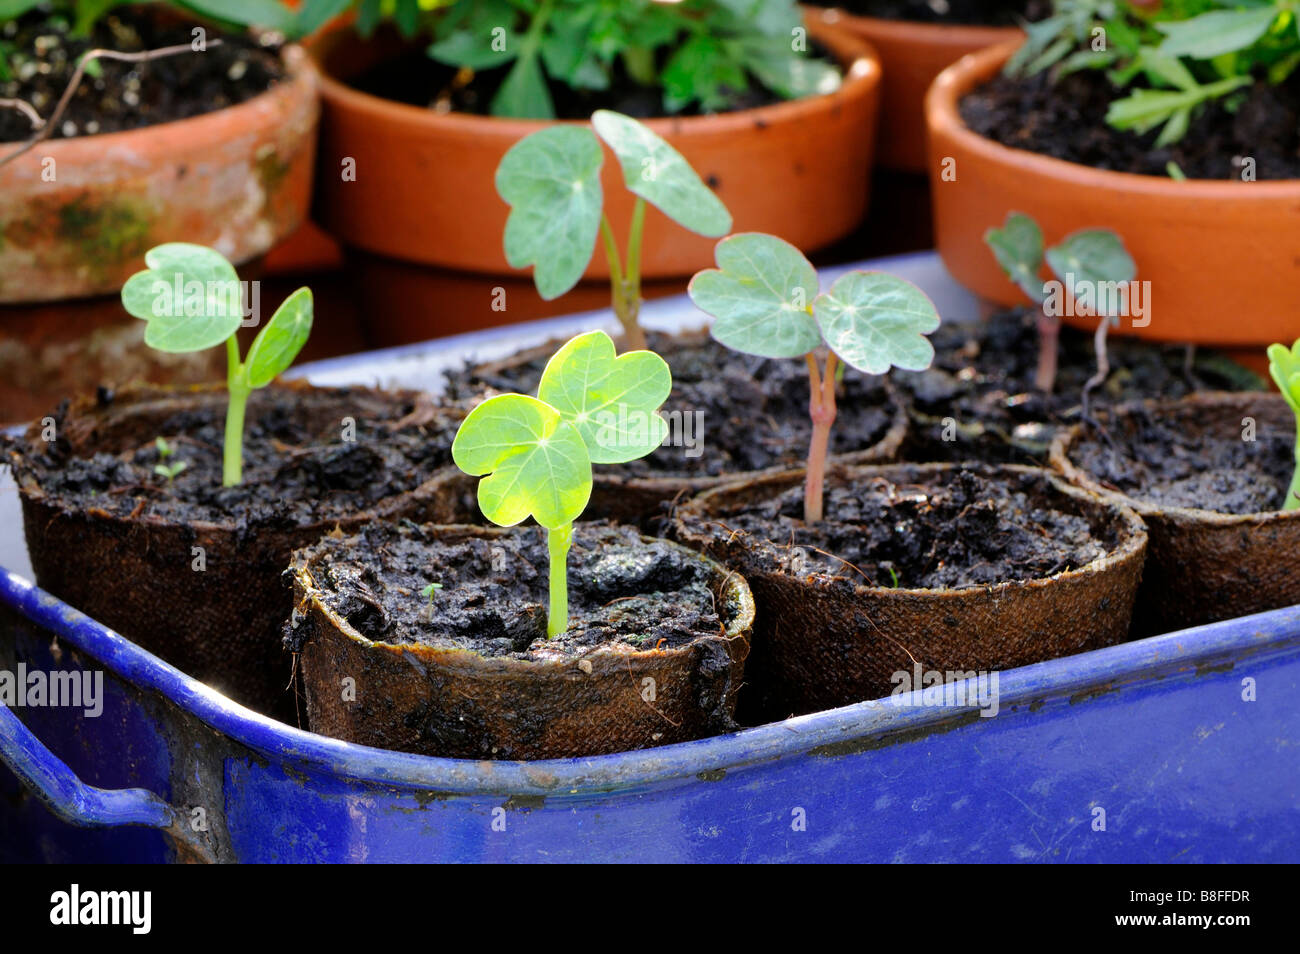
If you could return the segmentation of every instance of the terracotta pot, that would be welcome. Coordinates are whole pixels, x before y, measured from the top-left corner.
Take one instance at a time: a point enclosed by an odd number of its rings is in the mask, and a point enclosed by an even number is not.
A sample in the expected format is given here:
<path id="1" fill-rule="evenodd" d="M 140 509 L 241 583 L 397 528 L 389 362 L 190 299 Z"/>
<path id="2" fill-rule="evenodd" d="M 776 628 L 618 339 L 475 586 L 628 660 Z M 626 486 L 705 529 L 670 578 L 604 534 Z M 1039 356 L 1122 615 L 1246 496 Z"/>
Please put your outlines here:
<path id="1" fill-rule="evenodd" d="M 1024 35 L 1019 28 L 914 22 L 853 15 L 840 11 L 840 17 L 845 29 L 868 41 L 878 53 L 883 75 L 880 125 L 877 140 L 878 164 L 893 170 L 922 173 L 927 170 L 927 136 L 925 114 L 925 96 L 932 82 L 947 67 L 965 55 L 996 45 L 1016 41 Z"/>
<path id="2" fill-rule="evenodd" d="M 1126 638 L 1146 548 L 1146 531 L 1133 511 L 1077 490 L 1046 471 L 1031 467 L 973 465 L 985 474 L 1001 475 L 1038 499 L 1086 518 L 1096 533 L 1113 534 L 1116 543 L 1109 553 L 1083 567 L 1044 578 L 954 589 L 914 589 L 866 585 L 854 577 L 791 573 L 785 545 L 756 540 L 728 525 L 727 516 L 754 503 L 771 499 L 804 482 L 803 470 L 735 482 L 706 493 L 680 508 L 674 526 L 675 537 L 743 574 L 753 590 L 757 610 L 753 652 L 746 668 L 755 711 L 741 713 L 746 721 L 769 721 L 891 695 L 896 672 L 912 672 L 918 663 L 924 671 L 997 671 L 1116 644 Z M 828 489 L 840 483 L 858 486 L 878 477 L 901 485 L 956 473 L 958 464 L 925 464 L 844 468 L 827 474 Z"/>
<path id="3" fill-rule="evenodd" d="M 318 113 L 316 70 L 301 48 L 290 46 L 283 51 L 288 77 L 263 94 L 241 104 L 190 118 L 129 131 L 47 141 L 0 168 L 0 303 L 50 301 L 117 292 L 127 277 L 142 268 L 144 251 L 168 240 L 212 245 L 237 265 L 264 253 L 303 221 L 311 190 Z"/>
<path id="4" fill-rule="evenodd" d="M 293 705 L 286 689 L 291 673 L 279 645 L 279 628 L 291 609 L 289 587 L 281 577 L 294 549 L 308 544 L 335 527 L 347 529 L 378 519 L 447 520 L 461 516 L 461 495 L 473 487 L 451 466 L 430 474 L 416 489 L 383 499 L 367 511 L 306 522 L 177 521 L 147 514 L 132 518 L 70 504 L 43 489 L 35 455 L 45 449 L 39 420 L 6 454 L 20 493 L 25 535 L 38 585 L 191 675 L 264 713 L 292 717 Z M 164 430 L 167 423 L 206 405 L 226 406 L 226 391 L 209 388 L 178 390 L 141 386 L 122 390 L 104 407 L 92 395 L 77 399 L 59 421 L 58 434 L 76 457 L 143 446 Z M 392 413 L 402 427 L 434 423 L 448 412 L 437 409 L 422 393 L 375 391 L 363 388 L 318 389 L 297 382 L 280 386 L 298 393 L 302 416 L 314 430 L 332 426 L 345 415 Z M 203 547 L 205 566 L 201 573 L 192 566 L 192 546 Z M 252 421 L 267 391 L 254 392 L 247 413 Z"/>
<path id="5" fill-rule="evenodd" d="M 985 298 L 1006 305 L 1028 302 L 999 268 L 982 238 L 986 228 L 1002 225 L 1009 211 L 1024 212 L 1037 220 L 1051 244 L 1078 228 L 1110 227 L 1120 235 L 1137 263 L 1137 279 L 1151 282 L 1150 324 L 1135 328 L 1125 319 L 1119 331 L 1151 339 L 1219 345 L 1263 345 L 1300 338 L 1297 290 L 1300 286 L 1300 180 L 1243 182 L 1198 180 L 1186 181 L 1100 170 L 1001 145 L 970 131 L 959 118 L 958 103 L 967 92 L 994 77 L 1019 44 L 1010 43 L 969 55 L 944 71 L 933 84 L 926 101 L 937 247 L 948 270 L 964 285 Z M 944 182 L 944 162 L 955 159 L 955 180 Z M 1095 319 L 1065 319 L 1082 327 L 1095 327 Z"/>
<path id="6" fill-rule="evenodd" d="M 502 239 L 508 208 L 494 190 L 495 169 L 510 146 L 547 123 L 453 113 L 444 115 L 359 92 L 343 82 L 397 52 L 396 43 L 363 42 L 349 29 L 337 29 L 320 34 L 310 46 L 322 69 L 323 112 L 318 201 L 319 221 L 342 241 L 375 253 L 430 265 L 491 274 L 518 275 L 503 258 Z M 771 232 L 811 252 L 850 232 L 865 214 L 881 72 L 872 49 L 834 24 L 833 14 L 808 12 L 809 36 L 832 51 L 846 70 L 844 85 L 835 93 L 726 114 L 649 120 L 649 126 L 679 150 L 733 212 L 734 230 Z M 715 240 L 688 233 L 652 208 L 645 223 L 642 274 L 649 278 L 685 276 L 712 265 Z M 625 236 L 633 204 L 612 154 L 607 149 L 602 181 L 614 233 Z M 608 277 L 603 248 L 598 245 L 586 278 Z M 355 181 L 342 181 L 342 162 L 355 160 Z"/>
<path id="7" fill-rule="evenodd" d="M 656 532 L 670 505 L 737 480 L 786 473 L 789 466 L 777 466 L 758 471 L 736 472 L 714 476 L 673 476 L 651 477 L 620 474 L 612 467 L 600 467 L 595 471 L 592 497 L 585 514 L 586 519 L 604 519 L 641 526 L 648 531 Z M 850 453 L 831 455 L 830 462 L 840 465 L 884 463 L 895 459 L 908 433 L 909 417 L 905 402 L 886 377 L 884 387 L 892 406 L 892 418 L 889 428 L 881 439 L 870 447 Z M 563 342 L 557 340 L 478 367 L 474 372 L 486 379 L 508 377 L 511 370 L 520 366 L 548 359 Z M 673 335 L 675 339 L 687 342 L 702 343 L 710 338 L 706 329 L 695 329 Z M 671 410 L 671 396 L 664 410 Z"/>
<path id="8" fill-rule="evenodd" d="M 1135 618 L 1135 631 L 1141 635 L 1166 632 L 1300 603 L 1300 574 L 1295 565 L 1295 555 L 1300 552 L 1300 511 L 1278 511 L 1239 515 L 1149 503 L 1136 493 L 1124 493 L 1104 484 L 1072 462 L 1071 453 L 1086 436 L 1082 424 L 1058 435 L 1051 451 L 1051 464 L 1074 484 L 1138 512 L 1149 529 L 1150 549 Z M 1258 426 L 1292 434 L 1296 423 L 1282 395 L 1258 393 L 1203 393 L 1172 402 L 1147 402 L 1146 406 L 1171 417 L 1190 433 L 1221 433 L 1240 440 L 1244 417 L 1254 417 Z M 1122 431 L 1131 419 L 1132 409 L 1120 409 L 1102 418 L 1108 428 Z"/>
<path id="9" fill-rule="evenodd" d="M 673 648 L 637 650 L 619 645 L 602 645 L 578 658 L 557 654 L 541 658 L 487 657 L 467 648 L 372 642 L 323 602 L 319 581 L 327 578 L 331 550 L 349 546 L 355 539 L 326 541 L 295 553 L 292 568 L 295 598 L 293 621 L 286 629 L 286 645 L 298 652 L 311 731 L 356 743 L 440 757 L 530 759 L 581 757 L 691 740 L 731 729 L 754 617 L 753 600 L 744 579 L 703 556 L 680 548 L 692 560 L 704 564 L 726 625 L 720 633 Z M 443 540 L 494 539 L 539 528 L 423 527 L 423 531 Z M 355 700 L 345 701 L 338 688 L 348 676 L 355 680 Z M 646 678 L 655 680 L 654 706 L 642 696 Z M 576 526 L 575 541 L 597 530 Z"/>

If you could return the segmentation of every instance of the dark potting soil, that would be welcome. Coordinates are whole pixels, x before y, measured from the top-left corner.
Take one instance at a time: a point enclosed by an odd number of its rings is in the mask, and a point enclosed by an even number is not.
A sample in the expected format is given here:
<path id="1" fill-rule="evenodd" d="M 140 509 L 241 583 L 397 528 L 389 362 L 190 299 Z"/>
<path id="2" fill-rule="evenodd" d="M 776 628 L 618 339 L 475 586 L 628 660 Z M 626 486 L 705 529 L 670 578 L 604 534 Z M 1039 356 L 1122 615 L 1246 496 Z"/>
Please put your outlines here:
<path id="1" fill-rule="evenodd" d="M 224 41 L 201 52 L 187 52 L 142 63 L 98 60 L 100 76 L 85 75 L 52 136 L 62 138 L 127 130 L 191 117 L 241 103 L 264 92 L 284 75 L 277 48 L 248 37 L 223 33 L 205 24 L 208 37 Z M 0 26 L 0 97 L 21 99 L 34 107 L 42 117 L 49 118 L 69 83 L 81 55 L 89 49 L 102 48 L 131 53 L 192 42 L 193 23 L 177 19 L 165 20 L 144 8 L 127 7 L 102 16 L 88 37 L 69 37 L 70 23 L 65 17 L 34 11 Z M 0 109 L 0 142 L 25 140 L 33 134 L 29 120 L 17 110 Z M 9 62 L 12 75 L 5 76 L 3 63 Z"/>
<path id="2" fill-rule="evenodd" d="M 532 524 L 497 536 L 442 540 L 433 528 L 371 524 L 354 537 L 327 538 L 318 545 L 316 584 L 325 590 L 325 604 L 370 640 L 398 645 L 414 643 L 470 649 L 485 656 L 535 660 L 581 655 L 597 647 L 621 644 L 637 649 L 682 647 L 698 637 L 722 635 L 739 607 L 718 604 L 709 565 L 664 541 L 645 542 L 632 529 L 598 524 L 578 525 L 568 560 L 569 629 L 559 637 L 547 639 L 549 560 L 545 530 Z M 431 602 L 420 592 L 432 582 L 442 583 Z"/>
<path id="3" fill-rule="evenodd" d="M 649 332 L 647 346 L 669 362 L 674 387 L 662 410 L 671 430 L 665 444 L 645 458 L 615 467 L 601 467 L 600 472 L 639 477 L 709 477 L 798 464 L 806 459 L 811 435 L 808 371 L 800 360 L 773 360 L 738 354 L 706 337 Z M 893 421 L 894 409 L 881 378 L 846 370 L 829 448 L 834 455 L 865 450 L 882 440 Z M 467 403 L 484 394 L 484 388 L 534 394 L 550 351 L 545 356 L 519 365 L 498 376 L 480 379 L 471 365 L 448 373 L 447 396 Z M 698 440 L 693 449 L 683 444 Z"/>
<path id="4" fill-rule="evenodd" d="M 1092 333 L 1065 326 L 1060 331 L 1056 388 L 1048 395 L 1034 387 L 1039 337 L 1034 310 L 1016 309 L 997 313 L 982 321 L 944 323 L 930 338 L 937 352 L 932 368 L 919 372 L 892 371 L 893 379 L 910 404 L 913 421 L 902 457 L 916 461 L 979 460 L 994 462 L 1044 463 L 1055 431 L 1080 419 L 1082 387 L 1097 369 Z M 1154 397 L 1178 398 L 1197 390 L 1262 390 L 1264 381 L 1217 352 L 1197 348 L 1188 376 L 1185 347 L 1111 336 L 1107 345 L 1111 369 L 1108 379 L 1093 394 L 1094 408 Z"/>
<path id="5" fill-rule="evenodd" d="M 413 412 L 413 404 L 360 390 L 328 399 L 333 410 L 344 408 L 342 415 L 308 412 L 314 402 L 327 400 L 314 393 L 271 388 L 255 391 L 248 401 L 243 446 L 243 483 L 233 487 L 222 487 L 225 402 L 208 402 L 175 412 L 157 431 L 174 452 L 165 461 L 151 436 L 146 443 L 115 453 L 100 452 L 88 457 L 75 457 L 67 440 L 54 440 L 44 452 L 26 456 L 44 493 L 75 510 L 97 508 L 118 516 L 152 517 L 174 522 L 229 521 L 248 527 L 302 526 L 356 513 L 392 495 L 414 489 L 448 464 L 457 421 L 439 416 L 431 423 L 391 426 Z M 153 471 L 158 464 L 186 464 L 172 480 Z M 344 440 L 345 415 L 355 422 L 354 440 Z M 62 434 L 66 401 L 54 415 L 57 434 Z M 100 391 L 108 402 L 113 392 Z"/>
<path id="6" fill-rule="evenodd" d="M 1255 160 L 1255 177 L 1260 180 L 1300 179 L 1300 73 L 1294 74 L 1282 86 L 1274 87 L 1260 81 L 1245 90 L 1245 97 L 1234 113 L 1216 104 L 1197 111 L 1185 136 L 1173 145 L 1157 148 L 1158 129 L 1140 135 L 1111 128 L 1104 119 L 1117 91 L 1101 71 L 1080 71 L 1053 83 L 1049 71 L 1025 78 L 998 77 L 968 94 L 960 103 L 960 114 L 970 130 L 1008 146 L 1100 169 L 1168 177 L 1168 164 L 1173 161 L 1189 179 L 1241 179 L 1244 156 Z"/>
<path id="7" fill-rule="evenodd" d="M 375 96 L 444 113 L 453 111 L 488 116 L 494 96 L 509 73 L 509 66 L 477 71 L 462 71 L 432 59 L 417 45 L 347 81 L 352 87 Z M 640 119 L 663 117 L 663 90 L 637 83 L 616 63 L 607 89 L 599 90 L 576 90 L 562 83 L 547 82 L 557 119 L 586 120 L 598 109 L 609 109 Z M 751 75 L 749 87 L 730 95 L 726 111 L 756 108 L 782 101 L 782 97 L 767 89 Z M 672 115 L 683 116 L 700 115 L 697 103 Z M 814 43 L 811 55 L 827 60 L 827 54 Z"/>
<path id="8" fill-rule="evenodd" d="M 1156 506 L 1173 506 L 1207 510 L 1225 514 L 1250 514 L 1280 510 L 1295 469 L 1293 430 L 1270 429 L 1260 420 L 1254 441 L 1245 440 L 1239 424 L 1221 431 L 1202 430 L 1187 425 L 1187 421 L 1154 414 L 1147 408 L 1138 408 L 1121 423 L 1105 421 L 1110 441 L 1093 434 L 1075 443 L 1069 454 L 1073 463 L 1106 486 Z"/>
<path id="9" fill-rule="evenodd" d="M 836 7 L 861 16 L 932 23 L 1005 26 L 1018 24 L 1022 19 L 1036 20 L 1048 15 L 1051 7 L 1049 0 L 840 0 L 836 2 L 814 0 L 813 6 Z"/>
<path id="10" fill-rule="evenodd" d="M 1083 566 L 1105 554 L 1119 539 L 1113 528 L 1097 529 L 1063 498 L 1045 493 L 1042 474 L 998 474 L 977 464 L 940 475 L 921 475 L 915 483 L 897 483 L 878 476 L 865 483 L 847 484 L 832 472 L 827 478 L 824 501 L 825 519 L 812 527 L 803 522 L 804 489 L 802 483 L 774 498 L 728 514 L 709 526 L 720 541 L 736 531 L 748 535 L 752 565 L 738 571 L 783 569 L 804 576 L 818 575 L 876 586 L 910 588 L 970 587 L 1041 578 Z"/>

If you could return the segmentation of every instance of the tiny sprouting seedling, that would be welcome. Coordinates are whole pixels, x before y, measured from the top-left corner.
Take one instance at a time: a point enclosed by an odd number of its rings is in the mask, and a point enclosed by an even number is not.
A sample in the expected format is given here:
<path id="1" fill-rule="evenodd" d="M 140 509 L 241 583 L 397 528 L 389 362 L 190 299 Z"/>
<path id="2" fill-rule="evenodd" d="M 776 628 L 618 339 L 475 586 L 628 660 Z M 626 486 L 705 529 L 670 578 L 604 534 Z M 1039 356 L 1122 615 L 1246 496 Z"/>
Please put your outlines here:
<path id="1" fill-rule="evenodd" d="M 591 116 L 591 128 L 563 124 L 539 130 L 516 143 L 503 158 L 496 172 L 496 190 L 511 207 L 504 234 L 504 250 L 508 263 L 516 269 L 534 265 L 534 282 L 541 297 L 549 301 L 569 291 L 582 277 L 594 253 L 597 234 L 602 236 L 610 274 L 612 307 L 623 328 L 629 349 L 645 349 L 645 336 L 638 323 L 641 300 L 641 248 L 647 201 L 685 229 L 710 237 L 720 237 L 730 231 L 732 219 L 725 206 L 674 148 L 634 118 L 602 109 Z M 601 139 L 612 149 L 620 164 L 626 188 L 636 196 L 626 244 L 626 259 L 622 258 L 606 212 L 600 175 L 604 160 Z"/>
<path id="2" fill-rule="evenodd" d="M 1300 340 L 1297 340 L 1290 349 L 1281 344 L 1270 345 L 1267 352 L 1269 358 L 1271 375 L 1296 417 L 1297 429 L 1295 456 L 1297 467 L 1283 506 L 1284 510 L 1300 510 Z"/>
<path id="3" fill-rule="evenodd" d="M 1048 394 L 1054 390 L 1057 371 L 1061 301 L 1050 293 L 1039 275 L 1045 261 L 1065 292 L 1076 298 L 1094 302 L 1102 312 L 1095 337 L 1098 371 L 1085 385 L 1083 396 L 1084 417 L 1087 417 L 1088 399 L 1093 389 L 1103 383 L 1109 372 L 1106 342 L 1110 324 L 1117 321 L 1117 315 L 1103 313 L 1112 296 L 1098 294 L 1099 289 L 1114 289 L 1128 284 L 1136 276 L 1136 265 L 1116 232 L 1102 229 L 1081 230 L 1070 235 L 1059 244 L 1044 251 L 1044 238 L 1040 226 L 1026 214 L 1011 212 L 1002 228 L 991 228 L 985 232 L 984 240 L 1007 275 L 1038 307 L 1039 353 L 1034 386 Z"/>
<path id="4" fill-rule="evenodd" d="M 154 473 L 164 477 L 171 483 L 178 474 L 188 467 L 186 462 L 180 459 L 173 461 L 168 460 L 174 455 L 175 450 L 165 439 L 160 436 L 155 439 L 155 444 L 159 457 L 159 462 L 154 467 Z"/>
<path id="5" fill-rule="evenodd" d="M 437 592 L 444 587 L 440 582 L 431 582 L 421 589 L 421 595 L 427 600 L 426 611 L 427 617 L 431 620 L 433 616 L 434 599 Z"/>
<path id="6" fill-rule="evenodd" d="M 568 628 L 567 557 L 571 544 L 573 523 L 587 507 L 593 488 L 592 464 L 624 463 L 645 456 L 659 446 L 668 434 L 668 424 L 657 411 L 671 392 L 671 373 L 662 358 L 650 351 L 630 351 L 616 357 L 613 340 L 603 331 L 592 331 L 571 339 L 552 356 L 543 372 L 536 397 L 517 394 L 495 395 L 476 406 L 461 424 L 452 446 L 453 461 L 468 475 L 482 477 L 476 494 L 483 514 L 496 525 L 515 526 L 531 516 L 547 531 L 550 563 L 548 637 L 558 636 Z"/>
<path id="7" fill-rule="evenodd" d="M 836 380 L 840 361 L 868 374 L 884 374 L 892 367 L 920 371 L 930 366 L 935 351 L 925 336 L 937 329 L 941 321 L 933 304 L 917 287 L 902 279 L 880 272 L 853 271 L 839 278 L 826 292 L 819 293 L 817 272 L 797 248 L 781 239 L 759 233 L 741 233 L 719 241 L 714 254 L 719 268 L 701 271 L 691 280 L 688 291 L 695 305 L 714 317 L 712 337 L 733 350 L 767 358 L 805 358 L 810 380 L 810 414 L 813 426 L 807 466 L 805 497 L 805 522 L 822 520 L 824 474 L 831 426 L 836 416 Z M 819 368 L 818 351 L 826 346 L 824 364 Z"/>
<path id="8" fill-rule="evenodd" d="M 290 366 L 306 342 L 312 326 L 313 304 L 311 290 L 303 286 L 289 296 L 257 335 L 241 362 L 236 334 L 244 319 L 241 283 L 234 268 L 218 251 L 187 243 L 168 243 L 149 250 L 144 257 L 148 268 L 129 277 L 120 295 L 127 312 L 146 321 L 145 343 L 168 354 L 194 352 L 225 343 L 228 361 L 227 385 L 229 394 L 223 450 L 223 486 L 239 485 L 242 478 L 242 445 L 246 404 L 252 391 L 267 385 Z"/>

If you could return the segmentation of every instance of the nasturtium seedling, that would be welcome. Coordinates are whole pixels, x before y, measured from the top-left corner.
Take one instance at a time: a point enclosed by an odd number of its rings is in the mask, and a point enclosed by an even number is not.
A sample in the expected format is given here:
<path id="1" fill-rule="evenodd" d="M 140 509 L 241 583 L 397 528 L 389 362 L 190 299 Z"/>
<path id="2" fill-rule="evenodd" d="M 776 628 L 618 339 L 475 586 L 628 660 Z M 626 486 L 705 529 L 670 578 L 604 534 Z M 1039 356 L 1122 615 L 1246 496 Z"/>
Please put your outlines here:
<path id="1" fill-rule="evenodd" d="M 604 331 L 594 331 L 572 338 L 553 355 L 543 372 L 536 397 L 518 394 L 498 394 L 477 405 L 461 424 L 452 446 L 453 461 L 466 473 L 480 478 L 477 494 L 481 511 L 490 521 L 501 526 L 515 526 L 531 516 L 547 530 L 550 561 L 548 635 L 554 637 L 568 629 L 567 562 L 573 523 L 587 507 L 593 488 L 593 464 L 623 463 L 643 457 L 659 446 L 667 435 L 669 426 L 658 412 L 671 391 L 671 375 L 666 363 L 655 353 L 639 349 L 616 356 L 613 340 Z"/>
<path id="2" fill-rule="evenodd" d="M 1012 211 L 1001 228 L 990 228 L 985 232 L 984 240 L 1007 275 L 1038 307 L 1039 354 L 1035 378 L 1035 387 L 1049 394 L 1054 390 L 1057 371 L 1060 316 L 1064 310 L 1063 293 L 1103 307 L 1107 297 L 1097 294 L 1097 289 L 1117 287 L 1131 282 L 1136 274 L 1136 265 L 1117 234 L 1106 229 L 1088 229 L 1072 233 L 1059 244 L 1046 249 L 1042 230 L 1030 216 Z M 1102 307 L 1095 339 L 1099 372 L 1084 386 L 1085 417 L 1088 394 L 1103 382 L 1109 370 L 1106 343 L 1109 326 L 1117 318 Z M 1051 289 L 1039 276 L 1045 261 L 1059 284 Z"/>
<path id="3" fill-rule="evenodd" d="M 1300 509 L 1300 340 L 1297 340 L 1290 349 L 1281 344 L 1270 345 L 1267 352 L 1269 358 L 1271 375 L 1295 415 L 1297 426 L 1297 433 L 1295 453 L 1297 467 L 1283 506 L 1284 511 Z"/>
<path id="4" fill-rule="evenodd" d="M 609 266 L 612 304 L 631 349 L 644 349 L 646 339 L 638 323 L 641 300 L 641 249 L 647 201 L 684 228 L 708 237 L 720 237 L 730 231 L 732 218 L 720 199 L 709 189 L 678 151 L 640 122 L 619 113 L 601 109 L 592 115 L 590 127 L 564 125 L 547 127 L 520 140 L 504 156 L 496 172 L 496 190 L 511 207 L 504 234 L 504 250 L 508 263 L 514 268 L 534 267 L 534 282 L 540 295 L 548 301 L 566 293 L 581 279 L 594 253 L 597 236 L 601 236 Z M 626 246 L 626 258 L 622 258 L 605 209 L 601 175 L 604 158 L 601 140 L 610 147 L 619 162 L 626 188 L 636 196 Z"/>
<path id="5" fill-rule="evenodd" d="M 264 387 L 289 367 L 306 342 L 312 326 L 313 304 L 310 288 L 300 288 L 288 297 L 257 335 L 241 362 L 236 334 L 244 319 L 242 288 L 235 269 L 221 254 L 207 247 L 186 243 L 168 243 L 149 250 L 144 257 L 147 269 L 128 277 L 120 295 L 127 312 L 147 322 L 145 343 L 163 352 L 178 353 L 198 351 L 224 343 L 227 350 L 229 400 L 224 437 L 223 486 L 238 485 L 242 478 L 242 443 L 246 403 L 253 390 Z"/>
<path id="6" fill-rule="evenodd" d="M 740 352 L 768 358 L 805 358 L 810 378 L 810 414 L 814 428 L 808 457 L 805 494 L 805 520 L 810 523 L 822 520 L 824 475 L 831 426 L 836 416 L 836 384 L 840 361 L 868 374 L 885 374 L 892 366 L 911 371 L 929 368 L 935 353 L 926 336 L 938 328 L 941 320 L 933 304 L 917 287 L 900 278 L 879 272 L 852 271 L 839 278 L 824 292 L 820 292 L 817 272 L 797 248 L 781 239 L 761 233 L 741 233 L 722 240 L 714 250 L 718 268 L 699 272 L 691 281 L 688 294 L 696 305 L 715 319 L 710 332 L 721 344 Z M 824 365 L 819 367 L 817 353 L 823 344 L 827 350 Z"/>

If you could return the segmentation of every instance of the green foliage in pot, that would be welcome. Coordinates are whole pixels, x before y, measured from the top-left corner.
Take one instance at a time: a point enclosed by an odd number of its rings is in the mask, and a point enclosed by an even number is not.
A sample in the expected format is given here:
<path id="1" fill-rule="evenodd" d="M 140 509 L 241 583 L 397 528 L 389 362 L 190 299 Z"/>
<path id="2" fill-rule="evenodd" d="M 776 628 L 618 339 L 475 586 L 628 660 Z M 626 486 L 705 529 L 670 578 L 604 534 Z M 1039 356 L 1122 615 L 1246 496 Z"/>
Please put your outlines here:
<path id="1" fill-rule="evenodd" d="M 554 638 L 568 628 L 567 561 L 574 522 L 586 508 L 593 489 L 593 464 L 623 463 L 643 457 L 659 446 L 668 434 L 668 424 L 658 412 L 671 390 L 671 374 L 665 361 L 651 351 L 635 350 L 616 356 L 613 340 L 601 330 L 573 337 L 551 357 L 540 380 L 537 397 L 506 393 L 483 400 L 462 422 L 452 446 L 453 461 L 466 473 L 480 478 L 477 494 L 481 511 L 491 522 L 509 528 L 532 516 L 547 532 L 550 561 L 548 635 Z"/>
<path id="2" fill-rule="evenodd" d="M 1170 145 L 1184 138 L 1195 110 L 1212 103 L 1233 110 L 1239 104 L 1241 90 L 1260 80 L 1279 86 L 1300 66 L 1300 5 L 1294 0 L 1165 0 L 1157 4 L 1141 4 L 1112 0 L 1055 0 L 1053 15 L 1025 27 L 1029 39 L 1006 65 L 1008 75 L 1032 75 L 1051 69 L 1056 78 L 1081 70 L 1103 71 L 1116 90 L 1106 120 L 1113 128 L 1141 133 L 1160 128 L 1156 146 Z"/>
<path id="3" fill-rule="evenodd" d="M 809 56 L 798 4 L 792 0 L 438 0 L 421 3 L 411 0 L 305 0 L 300 16 L 306 25 L 322 22 L 341 8 L 356 8 L 358 30 L 367 35 L 381 20 L 390 18 L 408 38 L 425 31 L 434 37 L 427 55 L 446 65 L 474 72 L 508 68 L 489 105 L 491 115 L 516 118 L 555 119 L 552 85 L 562 85 L 580 94 L 598 93 L 622 82 L 657 92 L 665 115 L 691 109 L 709 113 L 743 106 L 755 85 L 786 100 L 831 91 L 839 86 L 840 72 L 831 64 Z"/>
<path id="4" fill-rule="evenodd" d="M 1012 211 L 1002 227 L 987 229 L 984 239 L 1008 277 L 1039 305 L 1038 322 L 1040 349 L 1034 384 L 1045 393 L 1053 392 L 1057 372 L 1060 317 L 1064 309 L 1063 295 L 1068 294 L 1093 306 L 1104 306 L 1107 296 L 1098 295 L 1096 290 L 1126 285 L 1136 276 L 1136 266 L 1116 232 L 1102 229 L 1081 230 L 1070 235 L 1059 244 L 1045 250 L 1042 230 L 1030 216 Z M 1109 325 L 1116 319 L 1101 307 L 1101 320 L 1096 335 L 1099 375 L 1088 382 L 1084 397 L 1105 379 L 1108 368 L 1105 346 Z M 1051 289 L 1038 277 L 1045 260 L 1057 281 Z"/>
<path id="5" fill-rule="evenodd" d="M 836 415 L 836 385 L 839 361 L 867 374 L 884 374 L 892 367 L 922 371 L 933 362 L 934 348 L 925 336 L 937 329 L 941 320 L 933 304 L 917 287 L 902 279 L 880 272 L 852 271 L 839 278 L 824 292 L 820 292 L 817 272 L 797 248 L 781 239 L 761 233 L 743 233 L 727 237 L 716 246 L 717 268 L 699 272 L 691 281 L 688 294 L 696 305 L 715 319 L 710 331 L 716 340 L 735 351 L 767 358 L 804 358 L 809 372 L 812 431 L 805 486 L 805 522 L 813 523 L 823 518 L 823 486 L 830 431 Z M 825 348 L 825 357 L 819 367 L 819 353 Z"/>
<path id="6" fill-rule="evenodd" d="M 168 243 L 149 250 L 144 257 L 147 269 L 131 276 L 122 287 L 121 300 L 128 313 L 147 322 L 145 343 L 168 354 L 194 352 L 224 344 L 227 350 L 229 399 L 223 449 L 223 486 L 238 485 L 242 478 L 242 444 L 246 403 L 253 390 L 266 386 L 290 366 L 308 339 L 313 321 L 313 298 L 307 287 L 297 289 L 278 308 L 269 322 L 259 331 L 242 361 L 236 334 L 244 319 L 243 289 L 233 266 L 214 249 L 187 243 Z"/>
<path id="7" fill-rule="evenodd" d="M 1281 344 L 1270 345 L 1267 352 L 1270 363 L 1270 373 L 1295 415 L 1297 424 L 1296 456 L 1297 468 L 1286 497 L 1283 510 L 1300 510 L 1300 340 L 1297 340 L 1290 349 Z"/>
<path id="8" fill-rule="evenodd" d="M 732 219 L 724 205 L 676 150 L 641 123 L 617 112 L 601 110 L 592 115 L 590 128 L 573 125 L 551 125 L 520 140 L 504 156 L 496 172 L 496 190 L 511 207 L 504 234 L 504 252 L 511 267 L 534 266 L 534 281 L 540 295 L 549 301 L 565 293 L 579 281 L 591 260 L 599 232 L 609 262 L 612 305 L 632 349 L 645 348 L 645 336 L 637 321 L 641 302 L 641 242 L 647 201 L 684 228 L 709 237 L 720 237 L 730 230 Z M 626 188 L 636 196 L 624 260 L 605 211 L 601 172 L 604 161 L 602 139 L 619 160 Z"/>

